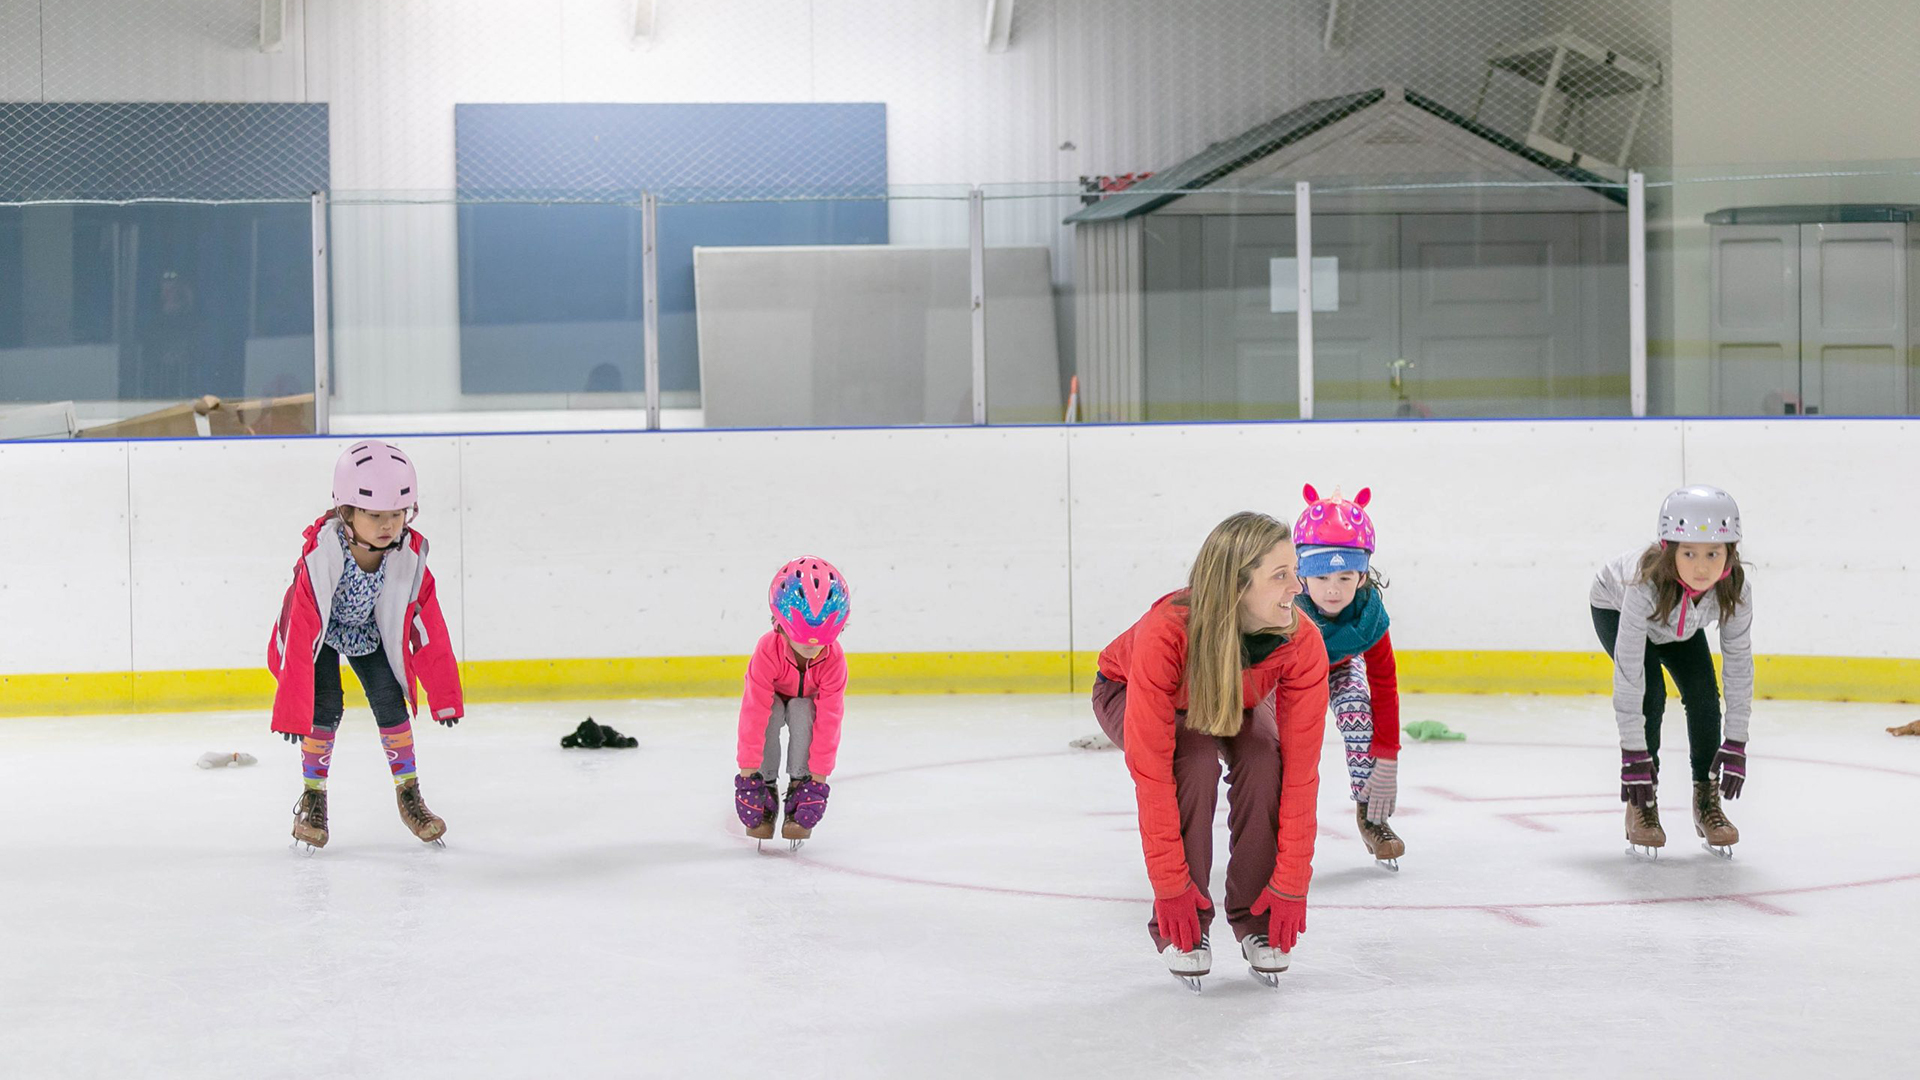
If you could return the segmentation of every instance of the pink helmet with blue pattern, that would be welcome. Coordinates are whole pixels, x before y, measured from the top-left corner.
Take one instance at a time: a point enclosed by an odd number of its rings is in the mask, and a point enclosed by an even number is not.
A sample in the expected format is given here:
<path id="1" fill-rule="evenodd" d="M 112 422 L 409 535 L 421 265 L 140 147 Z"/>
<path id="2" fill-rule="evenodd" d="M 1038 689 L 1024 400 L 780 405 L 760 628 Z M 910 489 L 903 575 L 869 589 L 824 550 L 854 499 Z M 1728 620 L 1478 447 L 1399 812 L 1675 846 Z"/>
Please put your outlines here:
<path id="1" fill-rule="evenodd" d="M 1337 489 L 1331 498 L 1322 498 L 1312 485 L 1305 485 L 1302 493 L 1309 504 L 1296 521 L 1293 536 L 1300 562 L 1299 573 L 1302 577 L 1318 577 L 1346 571 L 1366 573 L 1376 544 L 1374 526 L 1365 509 L 1371 498 L 1370 488 L 1362 488 L 1352 501 L 1341 498 Z"/>
<path id="2" fill-rule="evenodd" d="M 769 590 L 769 603 L 775 624 L 797 645 L 824 646 L 834 642 L 843 630 L 850 615 L 850 600 L 845 580 L 833 565 L 817 557 L 803 556 L 784 565 L 775 576 Z"/>

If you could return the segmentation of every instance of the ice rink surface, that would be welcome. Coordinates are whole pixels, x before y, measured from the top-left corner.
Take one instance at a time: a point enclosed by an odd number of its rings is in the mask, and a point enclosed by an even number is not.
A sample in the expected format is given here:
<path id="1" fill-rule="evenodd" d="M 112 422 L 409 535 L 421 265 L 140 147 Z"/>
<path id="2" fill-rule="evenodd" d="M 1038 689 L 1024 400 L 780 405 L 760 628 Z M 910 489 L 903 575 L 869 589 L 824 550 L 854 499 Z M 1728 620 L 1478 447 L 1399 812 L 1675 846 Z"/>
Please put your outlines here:
<path id="1" fill-rule="evenodd" d="M 1219 921 L 1214 973 L 1196 997 L 1169 978 L 1143 933 L 1149 898 L 1122 756 L 1065 748 L 1095 726 L 1081 697 L 854 697 L 826 820 L 802 852 L 746 840 L 731 808 L 734 700 L 480 706 L 456 730 L 418 721 L 421 787 L 449 828 L 446 849 L 421 846 L 401 825 L 370 715 L 351 699 L 331 781 L 332 843 L 313 858 L 289 850 L 290 809 L 300 789 L 299 755 L 253 714 L 0 720 L 0 1073 L 10 1077 L 804 1077 L 1733 1076 L 1910 1075 L 1920 1043 L 1912 1022 L 1920 942 L 1920 739 L 1893 739 L 1881 729 L 1913 718 L 1908 707 L 1757 702 L 1746 796 L 1726 805 L 1743 838 L 1730 862 L 1701 850 L 1687 815 L 1684 722 L 1669 716 L 1662 797 L 1669 847 L 1653 864 L 1625 854 L 1612 719 L 1607 698 L 1409 697 L 1405 718 L 1444 720 L 1469 741 L 1406 747 L 1396 827 L 1409 846 L 1398 875 L 1375 868 L 1356 838 L 1337 746 L 1327 742 L 1308 930 L 1278 991 L 1249 979 Z M 588 714 L 640 738 L 637 751 L 562 751 L 557 740 Z M 193 762 L 205 750 L 254 752 L 257 767 L 202 771 Z"/>

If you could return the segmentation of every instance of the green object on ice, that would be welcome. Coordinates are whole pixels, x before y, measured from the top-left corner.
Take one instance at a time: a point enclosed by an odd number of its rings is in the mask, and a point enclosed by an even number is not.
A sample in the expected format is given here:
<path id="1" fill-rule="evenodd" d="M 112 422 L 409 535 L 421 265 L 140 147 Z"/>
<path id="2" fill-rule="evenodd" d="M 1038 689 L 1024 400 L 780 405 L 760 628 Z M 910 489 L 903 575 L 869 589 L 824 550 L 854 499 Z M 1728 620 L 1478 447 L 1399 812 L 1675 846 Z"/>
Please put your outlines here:
<path id="1" fill-rule="evenodd" d="M 1442 722 L 1429 720 L 1415 722 L 1405 726 L 1402 731 L 1409 737 L 1417 741 L 1462 741 L 1467 737 L 1462 733 L 1452 731 Z"/>

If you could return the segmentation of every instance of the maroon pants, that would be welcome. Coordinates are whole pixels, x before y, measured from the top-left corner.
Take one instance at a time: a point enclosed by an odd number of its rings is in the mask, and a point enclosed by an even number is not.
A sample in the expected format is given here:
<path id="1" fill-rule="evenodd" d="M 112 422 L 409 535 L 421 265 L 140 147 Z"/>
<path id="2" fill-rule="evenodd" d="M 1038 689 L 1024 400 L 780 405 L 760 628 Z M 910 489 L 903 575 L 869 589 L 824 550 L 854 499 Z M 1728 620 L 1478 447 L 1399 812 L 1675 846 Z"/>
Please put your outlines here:
<path id="1" fill-rule="evenodd" d="M 1276 864 L 1281 762 L 1273 698 L 1246 712 L 1240 733 L 1228 739 L 1202 734 L 1184 726 L 1185 712 L 1179 713 L 1173 764 L 1184 854 L 1195 885 L 1210 902 L 1214 823 L 1223 759 L 1227 770 L 1230 844 L 1225 893 L 1227 919 L 1237 940 L 1253 933 L 1266 933 L 1268 920 L 1249 911 L 1270 879 Z M 1093 710 L 1105 735 L 1124 749 L 1125 684 L 1102 679 L 1096 682 L 1092 697 Z M 1158 951 L 1167 944 L 1151 916 L 1147 927 Z M 1212 922 L 1213 910 L 1200 912 L 1203 930 Z"/>

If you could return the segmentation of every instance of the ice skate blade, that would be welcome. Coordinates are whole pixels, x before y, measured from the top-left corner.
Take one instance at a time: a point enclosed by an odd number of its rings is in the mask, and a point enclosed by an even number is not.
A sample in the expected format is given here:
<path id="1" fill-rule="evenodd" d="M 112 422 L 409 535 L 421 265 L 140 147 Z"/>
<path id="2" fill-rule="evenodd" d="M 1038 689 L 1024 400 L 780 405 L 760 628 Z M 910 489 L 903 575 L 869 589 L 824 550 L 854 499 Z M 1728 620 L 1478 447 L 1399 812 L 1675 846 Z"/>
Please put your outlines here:
<path id="1" fill-rule="evenodd" d="M 303 857 L 310 858 L 314 856 L 319 849 L 312 845 L 295 839 L 290 845 L 290 849 L 303 855 Z"/>
<path id="2" fill-rule="evenodd" d="M 1648 861 L 1658 861 L 1659 848 L 1628 844 L 1627 854 Z"/>
<path id="3" fill-rule="evenodd" d="M 789 852 L 798 852 L 807 841 L 804 839 L 793 839 L 789 841 Z"/>
<path id="4" fill-rule="evenodd" d="M 1702 845 L 1703 849 L 1717 857 L 1730 861 L 1733 857 L 1732 845 L 1719 846 L 1703 841 Z"/>
<path id="5" fill-rule="evenodd" d="M 1394 873 L 1398 873 L 1400 869 L 1397 858 L 1387 859 L 1376 860 L 1376 866 Z"/>
<path id="6" fill-rule="evenodd" d="M 1201 976 L 1193 975 L 1176 975 L 1172 976 L 1179 981 L 1191 992 L 1196 995 L 1201 994 L 1203 989 Z"/>

